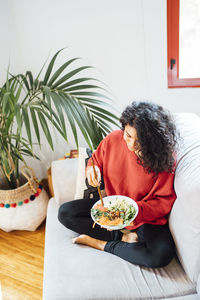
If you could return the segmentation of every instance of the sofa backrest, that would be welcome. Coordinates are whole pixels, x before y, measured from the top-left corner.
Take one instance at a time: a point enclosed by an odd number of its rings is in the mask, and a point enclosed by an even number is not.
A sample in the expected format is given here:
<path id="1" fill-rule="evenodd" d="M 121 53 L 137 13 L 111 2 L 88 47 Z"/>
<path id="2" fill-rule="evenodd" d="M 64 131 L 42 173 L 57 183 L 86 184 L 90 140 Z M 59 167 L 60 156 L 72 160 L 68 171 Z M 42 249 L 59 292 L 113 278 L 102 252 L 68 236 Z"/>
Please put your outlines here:
<path id="1" fill-rule="evenodd" d="M 200 119 L 197 115 L 190 113 L 176 113 L 174 116 L 178 131 L 180 132 L 179 148 L 177 154 L 177 164 L 175 174 L 175 180 L 174 185 L 177 198 L 173 206 L 169 219 L 169 226 L 175 242 L 178 256 L 187 274 L 193 282 L 197 282 L 200 271 Z"/>

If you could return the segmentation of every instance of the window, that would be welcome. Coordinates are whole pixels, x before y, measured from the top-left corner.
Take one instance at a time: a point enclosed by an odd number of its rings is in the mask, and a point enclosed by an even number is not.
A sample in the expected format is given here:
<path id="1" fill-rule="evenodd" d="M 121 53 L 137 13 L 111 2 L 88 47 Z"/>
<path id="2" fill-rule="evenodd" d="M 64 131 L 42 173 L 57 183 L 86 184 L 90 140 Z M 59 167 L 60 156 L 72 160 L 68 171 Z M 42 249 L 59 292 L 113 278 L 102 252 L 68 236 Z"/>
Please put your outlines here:
<path id="1" fill-rule="evenodd" d="M 181 87 L 200 87 L 200 0 L 167 0 L 167 32 L 168 54 L 168 88 Z"/>

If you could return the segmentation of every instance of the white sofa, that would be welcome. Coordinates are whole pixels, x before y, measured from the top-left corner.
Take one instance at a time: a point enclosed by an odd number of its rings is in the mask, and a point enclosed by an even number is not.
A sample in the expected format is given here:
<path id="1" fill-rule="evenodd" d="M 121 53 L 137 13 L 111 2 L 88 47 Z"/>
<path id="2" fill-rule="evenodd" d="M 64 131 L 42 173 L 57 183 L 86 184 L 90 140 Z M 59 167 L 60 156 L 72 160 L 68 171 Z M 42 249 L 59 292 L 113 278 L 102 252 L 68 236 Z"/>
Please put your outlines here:
<path id="1" fill-rule="evenodd" d="M 57 216 L 59 205 L 64 202 L 81 197 L 84 187 L 84 155 L 80 155 L 79 159 L 56 161 L 52 162 L 52 173 L 55 198 L 51 198 L 48 206 L 45 241 L 43 300 L 109 300 L 162 299 L 200 299 L 200 118 L 194 114 L 174 114 L 177 127 L 181 135 L 181 139 L 177 157 L 177 165 L 175 175 L 175 189 L 177 197 L 169 218 L 170 229 L 176 245 L 177 255 L 167 267 L 154 269 L 137 266 L 125 261 L 114 255 L 81 245 L 72 244 L 71 239 L 78 235 L 74 232 L 67 229 L 59 223 Z"/>

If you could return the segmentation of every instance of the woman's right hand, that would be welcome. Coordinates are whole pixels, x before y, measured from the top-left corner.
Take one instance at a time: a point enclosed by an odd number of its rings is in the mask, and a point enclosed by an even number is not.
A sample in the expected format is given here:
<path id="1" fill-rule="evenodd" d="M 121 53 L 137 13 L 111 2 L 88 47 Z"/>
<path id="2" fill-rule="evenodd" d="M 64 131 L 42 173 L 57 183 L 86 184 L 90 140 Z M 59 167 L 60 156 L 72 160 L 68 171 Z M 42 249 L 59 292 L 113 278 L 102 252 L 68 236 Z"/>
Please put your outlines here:
<path id="1" fill-rule="evenodd" d="M 88 180 L 89 185 L 93 186 L 94 187 L 100 186 L 101 176 L 100 170 L 99 170 L 98 166 L 95 165 L 95 169 L 97 177 L 98 178 L 95 178 L 94 169 L 93 171 L 93 166 L 88 166 L 86 169 L 86 176 Z"/>

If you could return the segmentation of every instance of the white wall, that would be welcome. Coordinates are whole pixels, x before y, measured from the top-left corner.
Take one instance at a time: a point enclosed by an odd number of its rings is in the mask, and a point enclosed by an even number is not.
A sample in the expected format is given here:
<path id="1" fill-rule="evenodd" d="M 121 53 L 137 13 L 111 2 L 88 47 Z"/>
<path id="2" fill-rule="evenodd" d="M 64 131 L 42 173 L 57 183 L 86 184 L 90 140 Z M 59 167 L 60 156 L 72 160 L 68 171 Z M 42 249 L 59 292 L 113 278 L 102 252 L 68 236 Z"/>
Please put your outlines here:
<path id="1" fill-rule="evenodd" d="M 16 33 L 14 29 L 15 27 L 15 23 L 13 19 L 11 8 L 11 3 L 10 1 L 0 0 L 0 35 L 1 39 L 0 48 L 0 84 L 1 84 L 5 81 L 6 75 L 7 70 L 10 63 L 9 71 L 14 71 L 19 69 L 20 68 L 19 61 L 19 50 L 17 44 L 17 38 Z"/>
<path id="2" fill-rule="evenodd" d="M 57 66 L 67 59 L 78 56 L 83 58 L 81 64 L 88 64 L 94 66 L 94 70 L 90 71 L 87 75 L 96 77 L 103 80 L 108 86 L 116 102 L 116 106 L 120 111 L 133 100 L 148 99 L 159 103 L 174 112 L 194 112 L 200 115 L 200 88 L 167 89 L 167 44 L 166 21 L 166 0 L 80 0 L 0 0 L 0 22 L 1 37 L 1 52 L 0 61 L 1 81 L 2 83 L 9 58 L 12 72 L 21 72 L 29 69 L 36 75 L 48 56 L 52 56 L 58 49 L 68 46 L 59 57 Z M 65 147 L 63 142 L 58 136 L 59 147 L 54 154 L 50 152 L 48 147 L 44 145 L 43 152 L 46 162 L 42 163 L 47 166 L 51 160 L 60 156 Z M 38 168 L 38 176 L 43 176 L 45 172 L 41 173 Z"/>

